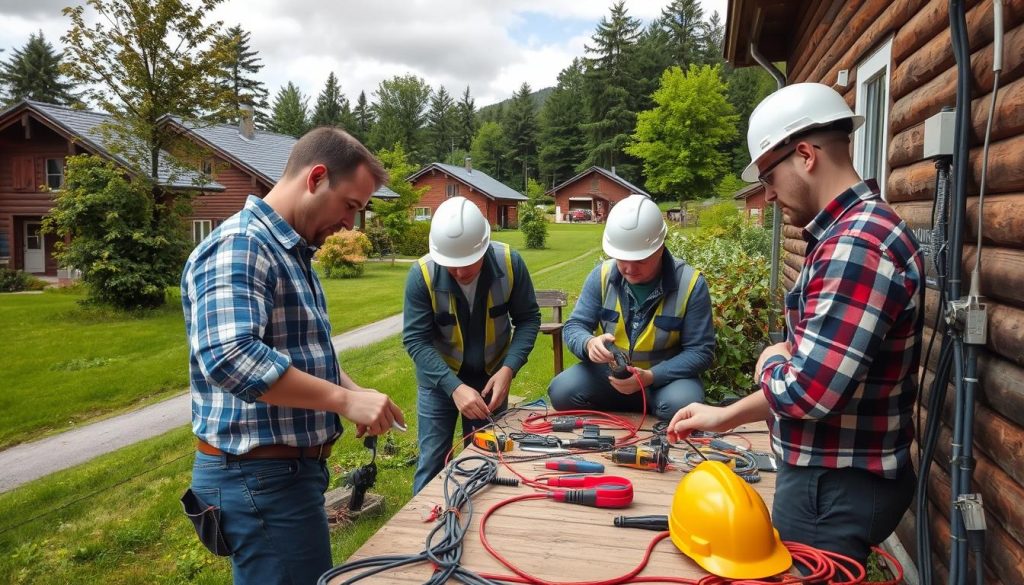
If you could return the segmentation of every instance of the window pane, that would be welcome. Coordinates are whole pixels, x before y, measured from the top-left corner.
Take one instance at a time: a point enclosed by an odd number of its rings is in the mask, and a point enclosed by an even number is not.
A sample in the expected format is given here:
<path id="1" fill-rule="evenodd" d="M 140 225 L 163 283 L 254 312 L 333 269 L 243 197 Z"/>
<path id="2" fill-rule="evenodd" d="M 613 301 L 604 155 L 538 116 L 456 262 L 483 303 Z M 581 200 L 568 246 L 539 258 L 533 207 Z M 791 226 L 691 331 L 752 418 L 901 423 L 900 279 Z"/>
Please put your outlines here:
<path id="1" fill-rule="evenodd" d="M 46 159 L 46 180 L 47 186 L 51 189 L 60 189 L 63 185 L 63 175 L 64 163 L 63 159 Z"/>
<path id="2" fill-rule="evenodd" d="M 865 130 L 864 135 L 865 141 L 863 179 L 876 179 L 880 178 L 883 160 L 883 136 L 884 128 L 883 124 L 885 100 L 884 89 L 884 78 L 880 74 L 864 85 L 865 95 Z"/>

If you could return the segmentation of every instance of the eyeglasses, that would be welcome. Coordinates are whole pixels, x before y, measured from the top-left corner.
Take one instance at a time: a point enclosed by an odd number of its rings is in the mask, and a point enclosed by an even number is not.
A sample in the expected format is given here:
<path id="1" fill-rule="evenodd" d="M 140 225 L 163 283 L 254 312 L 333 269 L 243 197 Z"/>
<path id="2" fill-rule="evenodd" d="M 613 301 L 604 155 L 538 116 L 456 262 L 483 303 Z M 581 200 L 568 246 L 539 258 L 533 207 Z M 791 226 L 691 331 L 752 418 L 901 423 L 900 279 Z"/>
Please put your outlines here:
<path id="1" fill-rule="evenodd" d="M 794 154 L 796 150 L 796 143 L 790 151 L 768 166 L 757 178 L 760 184 L 766 189 L 772 186 L 772 182 L 770 176 L 777 166 Z M 821 150 L 820 146 L 815 144 L 811 144 L 812 147 Z"/>

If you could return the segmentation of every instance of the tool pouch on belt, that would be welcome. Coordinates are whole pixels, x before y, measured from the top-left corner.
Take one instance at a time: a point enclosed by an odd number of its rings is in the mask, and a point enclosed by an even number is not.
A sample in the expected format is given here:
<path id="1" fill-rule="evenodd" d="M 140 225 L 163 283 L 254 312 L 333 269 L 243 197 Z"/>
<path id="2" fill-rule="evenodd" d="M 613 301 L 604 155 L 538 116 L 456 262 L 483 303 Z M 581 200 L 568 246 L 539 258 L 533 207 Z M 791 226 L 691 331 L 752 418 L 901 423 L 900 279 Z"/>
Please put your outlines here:
<path id="1" fill-rule="evenodd" d="M 232 551 L 225 541 L 221 527 L 221 511 L 219 507 L 205 504 L 189 487 L 180 499 L 185 513 L 194 525 L 198 537 L 202 544 L 211 552 L 219 556 L 230 556 Z"/>

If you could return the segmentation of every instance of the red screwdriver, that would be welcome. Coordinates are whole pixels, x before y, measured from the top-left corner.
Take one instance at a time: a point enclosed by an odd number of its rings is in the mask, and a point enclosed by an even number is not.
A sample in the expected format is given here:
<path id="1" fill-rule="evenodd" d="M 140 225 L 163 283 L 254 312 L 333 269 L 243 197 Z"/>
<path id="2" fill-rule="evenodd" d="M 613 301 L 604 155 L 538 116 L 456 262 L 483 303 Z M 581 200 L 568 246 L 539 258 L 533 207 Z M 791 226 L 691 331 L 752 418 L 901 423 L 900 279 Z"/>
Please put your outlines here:
<path id="1" fill-rule="evenodd" d="M 572 472 L 579 473 L 603 473 L 605 469 L 604 465 L 600 463 L 582 460 L 572 459 L 559 459 L 545 462 L 544 467 L 551 470 Z"/>
<path id="2" fill-rule="evenodd" d="M 601 508 L 622 508 L 630 505 L 633 498 L 633 488 L 631 482 L 625 478 L 614 476 L 562 476 L 548 478 L 547 485 L 555 487 L 584 488 L 555 491 L 548 494 L 551 498 L 561 502 L 584 505 Z"/>

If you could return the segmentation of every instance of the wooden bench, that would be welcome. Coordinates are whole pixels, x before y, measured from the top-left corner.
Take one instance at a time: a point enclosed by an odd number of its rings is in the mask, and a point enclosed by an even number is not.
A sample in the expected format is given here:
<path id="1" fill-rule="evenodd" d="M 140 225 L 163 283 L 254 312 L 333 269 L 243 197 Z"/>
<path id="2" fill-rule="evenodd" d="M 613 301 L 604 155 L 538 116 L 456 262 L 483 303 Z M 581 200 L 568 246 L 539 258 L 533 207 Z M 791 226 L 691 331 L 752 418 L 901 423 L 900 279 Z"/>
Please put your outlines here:
<path id="1" fill-rule="evenodd" d="M 536 290 L 536 297 L 540 309 L 551 308 L 552 320 L 547 322 L 543 321 L 543 314 L 540 329 L 541 333 L 552 336 L 554 371 L 556 375 L 563 371 L 563 353 L 562 330 L 564 325 L 562 321 L 562 307 L 567 307 L 567 293 L 559 290 Z"/>

